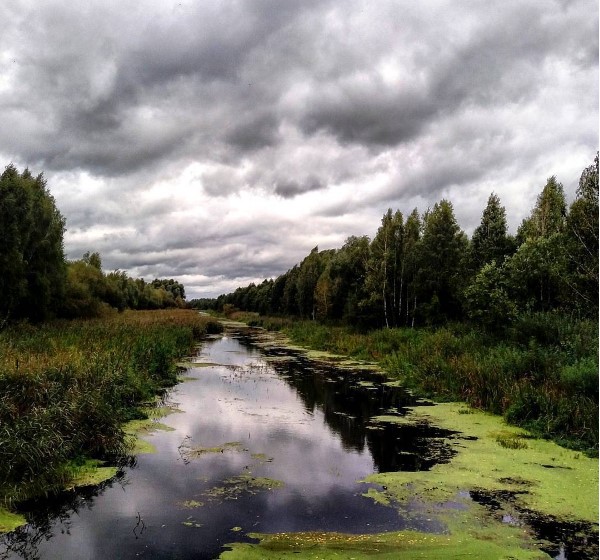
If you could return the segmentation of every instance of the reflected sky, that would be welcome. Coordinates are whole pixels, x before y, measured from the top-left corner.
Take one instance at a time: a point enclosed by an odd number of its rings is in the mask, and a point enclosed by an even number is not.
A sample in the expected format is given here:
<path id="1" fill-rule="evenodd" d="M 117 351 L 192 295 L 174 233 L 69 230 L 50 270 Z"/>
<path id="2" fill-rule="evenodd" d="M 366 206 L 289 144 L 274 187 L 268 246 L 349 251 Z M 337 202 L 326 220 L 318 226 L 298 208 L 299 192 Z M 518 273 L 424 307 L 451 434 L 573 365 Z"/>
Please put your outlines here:
<path id="1" fill-rule="evenodd" d="M 58 499 L 37 504 L 29 526 L 8 536 L 0 549 L 0 558 L 80 559 L 117 558 L 217 558 L 225 543 L 247 539 L 244 533 L 318 530 L 363 533 L 410 528 L 440 532 L 443 527 L 414 513 L 399 514 L 396 508 L 382 506 L 363 496 L 369 486 L 356 481 L 396 461 L 379 457 L 387 447 L 392 456 L 411 456 L 398 448 L 402 436 L 409 449 L 419 449 L 415 442 L 424 434 L 412 434 L 410 438 L 382 430 L 367 430 L 368 418 L 397 402 L 395 395 L 377 393 L 355 384 L 350 387 L 338 372 L 317 371 L 295 360 L 271 365 L 257 349 L 229 336 L 205 342 L 195 361 L 220 365 L 190 369 L 186 374 L 194 379 L 174 387 L 167 399 L 180 410 L 160 420 L 173 431 L 160 431 L 148 437 L 159 452 L 138 456 L 135 468 L 125 468 L 121 476 L 100 490 L 67 494 Z M 222 446 L 228 442 L 237 442 L 241 445 L 193 457 L 192 448 Z M 256 487 L 253 481 L 271 479 L 283 482 L 283 487 Z M 191 500 L 204 505 L 186 508 Z M 237 485 L 225 482 L 239 476 Z"/>

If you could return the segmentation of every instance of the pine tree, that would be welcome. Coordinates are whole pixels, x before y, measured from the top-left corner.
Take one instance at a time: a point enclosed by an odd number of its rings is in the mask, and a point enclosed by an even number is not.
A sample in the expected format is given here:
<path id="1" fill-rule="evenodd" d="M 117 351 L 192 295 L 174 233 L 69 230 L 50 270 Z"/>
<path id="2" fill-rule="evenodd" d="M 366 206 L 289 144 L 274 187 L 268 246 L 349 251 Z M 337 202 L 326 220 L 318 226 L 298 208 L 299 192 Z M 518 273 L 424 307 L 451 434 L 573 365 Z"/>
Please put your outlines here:
<path id="1" fill-rule="evenodd" d="M 511 241 L 507 234 L 506 212 L 497 195 L 492 193 L 489 198 L 483 213 L 480 225 L 475 229 L 471 241 L 471 253 L 472 265 L 475 271 L 480 270 L 483 265 L 495 260 L 497 264 L 501 264 L 504 260 L 505 256 L 509 254 L 511 249 Z"/>
<path id="2" fill-rule="evenodd" d="M 450 319 L 458 318 L 461 313 L 460 299 L 459 295 L 462 290 L 464 268 L 463 263 L 468 243 L 465 234 L 460 229 L 455 218 L 452 204 L 445 199 L 434 205 L 433 209 L 425 215 L 423 233 L 419 249 L 419 270 L 417 276 L 417 287 L 423 306 L 424 313 L 429 323 L 438 323 Z"/>

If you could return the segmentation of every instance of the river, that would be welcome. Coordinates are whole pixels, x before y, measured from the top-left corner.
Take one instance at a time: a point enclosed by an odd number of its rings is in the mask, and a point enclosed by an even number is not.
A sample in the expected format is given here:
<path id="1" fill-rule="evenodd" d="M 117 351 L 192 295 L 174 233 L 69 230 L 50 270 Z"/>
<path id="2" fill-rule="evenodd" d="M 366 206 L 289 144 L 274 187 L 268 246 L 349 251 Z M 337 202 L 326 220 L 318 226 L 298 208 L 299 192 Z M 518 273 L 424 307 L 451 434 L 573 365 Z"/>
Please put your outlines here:
<path id="1" fill-rule="evenodd" d="M 443 524 L 430 516 L 406 508 L 404 513 L 364 496 L 370 487 L 379 487 L 358 481 L 375 472 L 430 469 L 435 463 L 451 461 L 453 451 L 443 440 L 451 433 L 436 428 L 401 425 L 376 426 L 369 422 L 374 415 L 400 414 L 414 399 L 400 388 L 382 384 L 378 375 L 367 370 L 351 375 L 336 366 L 311 361 L 291 352 L 267 352 L 246 339 L 242 330 L 205 340 L 193 360 L 196 364 L 185 372 L 186 380 L 167 392 L 163 402 L 174 411 L 159 420 L 161 428 L 146 437 L 157 452 L 141 454 L 122 467 L 117 477 L 99 487 L 81 489 L 19 506 L 30 523 L 5 537 L 0 544 L 0 559 L 162 559 L 217 559 L 227 543 L 248 541 L 250 532 L 332 531 L 362 534 L 407 529 L 438 533 L 444 530 Z"/>

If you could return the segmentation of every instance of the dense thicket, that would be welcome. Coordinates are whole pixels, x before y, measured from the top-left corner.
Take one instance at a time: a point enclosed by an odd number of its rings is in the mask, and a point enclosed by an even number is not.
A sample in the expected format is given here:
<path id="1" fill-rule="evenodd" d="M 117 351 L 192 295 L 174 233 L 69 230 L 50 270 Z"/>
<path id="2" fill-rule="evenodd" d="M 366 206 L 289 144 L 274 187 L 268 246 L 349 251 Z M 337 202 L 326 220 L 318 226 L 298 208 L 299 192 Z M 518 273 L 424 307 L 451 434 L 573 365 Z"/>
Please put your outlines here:
<path id="1" fill-rule="evenodd" d="M 20 174 L 13 165 L 8 165 L 0 177 L 0 278 L 0 321 L 2 325 L 12 318 L 29 317 L 36 319 L 44 319 L 58 307 L 64 295 L 66 276 L 66 266 L 62 243 L 65 223 L 46 187 L 42 174 L 35 177 L 27 170 Z"/>
<path id="2" fill-rule="evenodd" d="M 496 194 L 490 196 L 479 225 L 470 240 L 458 226 L 451 201 L 441 200 L 421 216 L 416 208 L 405 220 L 401 212 L 389 209 L 384 215 L 374 238 L 350 237 L 341 249 L 320 251 L 315 247 L 303 261 L 277 278 L 238 288 L 235 292 L 220 296 L 211 306 L 220 309 L 226 306 L 259 313 L 338 321 L 369 327 L 390 327 L 446 324 L 450 321 L 470 321 L 489 331 L 501 331 L 510 326 L 517 316 L 528 313 L 556 311 L 573 318 L 598 318 L 598 159 L 596 155 L 595 162 L 582 172 L 574 203 L 567 208 L 562 185 L 553 176 L 547 180 L 529 216 L 523 221 L 515 237 L 508 234 L 505 210 Z"/>
<path id="3" fill-rule="evenodd" d="M 183 285 L 171 279 L 156 279 L 150 283 L 128 277 L 125 272 L 117 271 L 106 274 L 102 271 L 101 256 L 97 253 L 86 253 L 81 260 L 66 262 L 63 248 L 64 220 L 47 188 L 43 175 L 33 176 L 27 169 L 20 174 L 13 164 L 7 166 L 0 178 L 0 294 L 0 329 L 12 320 L 26 319 L 38 321 L 57 316 L 74 318 L 98 316 L 108 309 L 153 309 L 184 306 L 185 292 Z"/>

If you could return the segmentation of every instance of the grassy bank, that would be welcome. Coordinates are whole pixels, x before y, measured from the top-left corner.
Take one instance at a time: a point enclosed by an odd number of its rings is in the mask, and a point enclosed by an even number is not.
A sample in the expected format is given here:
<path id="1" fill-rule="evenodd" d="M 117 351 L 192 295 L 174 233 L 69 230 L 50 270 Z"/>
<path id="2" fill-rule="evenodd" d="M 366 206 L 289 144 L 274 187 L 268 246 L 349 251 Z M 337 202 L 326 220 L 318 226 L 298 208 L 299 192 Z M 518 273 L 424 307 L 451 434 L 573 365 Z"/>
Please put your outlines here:
<path id="1" fill-rule="evenodd" d="M 0 332 L 0 498 L 5 502 L 20 499 L 66 485 L 89 459 L 114 459 L 127 452 L 127 440 L 122 428 L 125 422 L 142 416 L 138 406 L 145 401 L 151 400 L 161 388 L 175 384 L 177 378 L 175 361 L 189 351 L 200 335 L 221 329 L 217 322 L 187 310 L 165 310 L 144 312 L 127 312 L 100 319 L 51 322 L 36 327 L 23 323 Z"/>
<path id="2" fill-rule="evenodd" d="M 289 319 L 247 317 L 251 323 L 285 332 L 294 343 L 359 359 L 376 361 L 384 370 L 421 394 L 443 400 L 463 400 L 477 408 L 503 415 L 510 423 L 524 427 L 539 436 L 552 439 L 563 445 L 594 455 L 598 455 L 598 325 L 590 321 L 571 321 L 557 314 L 534 314 L 521 317 L 502 338 L 490 336 L 461 325 L 435 329 L 384 329 L 363 333 L 354 332 L 350 327 L 328 326 L 310 321 L 293 321 Z"/>

